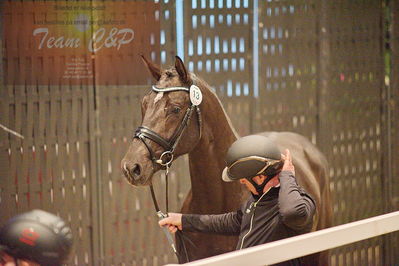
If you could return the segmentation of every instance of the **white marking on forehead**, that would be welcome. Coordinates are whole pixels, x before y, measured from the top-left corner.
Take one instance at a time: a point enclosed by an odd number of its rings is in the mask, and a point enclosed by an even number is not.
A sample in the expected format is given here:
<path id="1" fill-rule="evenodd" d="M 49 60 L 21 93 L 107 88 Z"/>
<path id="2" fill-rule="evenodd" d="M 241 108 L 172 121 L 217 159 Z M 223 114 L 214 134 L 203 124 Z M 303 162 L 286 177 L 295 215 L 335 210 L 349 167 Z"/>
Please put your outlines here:
<path id="1" fill-rule="evenodd" d="M 164 93 L 165 92 L 158 92 L 155 98 L 154 99 L 154 104 L 155 104 L 163 97 Z"/>

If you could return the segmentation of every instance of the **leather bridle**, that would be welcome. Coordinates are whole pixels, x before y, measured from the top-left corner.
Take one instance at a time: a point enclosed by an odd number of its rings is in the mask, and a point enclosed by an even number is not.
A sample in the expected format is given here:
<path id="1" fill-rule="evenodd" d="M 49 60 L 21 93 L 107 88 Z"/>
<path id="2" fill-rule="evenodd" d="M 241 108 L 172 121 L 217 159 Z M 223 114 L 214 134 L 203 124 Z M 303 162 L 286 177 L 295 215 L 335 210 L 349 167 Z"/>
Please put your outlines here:
<path id="1" fill-rule="evenodd" d="M 202 126 L 201 115 L 199 106 L 194 104 L 190 97 L 190 105 L 187 109 L 182 121 L 177 129 L 169 140 L 167 140 L 149 128 L 144 126 L 140 126 L 135 130 L 134 138 L 140 139 L 148 150 L 151 160 L 154 164 L 158 164 L 165 168 L 166 194 L 166 212 L 164 213 L 160 210 L 154 191 L 152 183 L 150 185 L 150 189 L 152 198 L 157 215 L 161 219 L 168 217 L 168 178 L 169 168 L 171 165 L 174 158 L 174 152 L 182 136 L 184 131 L 188 126 L 194 110 L 197 111 L 199 132 L 199 141 L 202 136 Z M 152 90 L 158 93 L 161 92 L 186 91 L 190 94 L 191 86 L 195 86 L 199 90 L 198 86 L 192 85 L 189 87 L 175 87 L 159 88 L 155 86 L 152 86 Z M 146 138 L 156 143 L 165 149 L 158 159 L 155 156 L 155 154 L 146 141 Z M 162 227 L 164 232 L 170 245 L 177 257 L 178 254 L 171 234 L 166 227 Z M 183 238 L 182 232 L 178 231 L 177 236 L 181 238 L 187 262 L 189 261 L 188 255 Z"/>
<path id="2" fill-rule="evenodd" d="M 188 125 L 190 121 L 193 112 L 196 111 L 198 116 L 199 138 L 200 140 L 202 133 L 202 128 L 201 115 L 200 111 L 199 106 L 195 105 L 190 102 L 190 105 L 187 109 L 182 121 L 177 129 L 169 140 L 167 140 L 149 128 L 144 126 L 140 126 L 136 129 L 134 137 L 140 139 L 146 147 L 150 155 L 150 159 L 151 159 L 153 163 L 156 163 L 166 167 L 170 166 L 174 158 L 174 152 L 182 136 L 185 129 Z M 154 153 L 148 144 L 147 145 L 146 138 L 156 143 L 164 148 L 165 150 L 157 160 Z M 156 92 L 162 92 L 183 91 L 190 92 L 190 89 L 186 87 L 177 87 L 157 88 L 156 86 L 152 86 L 152 90 Z"/>

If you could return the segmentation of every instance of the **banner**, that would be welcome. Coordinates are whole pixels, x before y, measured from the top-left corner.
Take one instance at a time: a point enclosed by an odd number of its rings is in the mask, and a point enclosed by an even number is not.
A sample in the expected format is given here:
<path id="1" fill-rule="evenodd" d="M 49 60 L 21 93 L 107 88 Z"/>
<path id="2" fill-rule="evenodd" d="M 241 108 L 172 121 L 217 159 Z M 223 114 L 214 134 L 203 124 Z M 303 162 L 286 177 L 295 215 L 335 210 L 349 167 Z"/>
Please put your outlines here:
<path id="1" fill-rule="evenodd" d="M 8 1 L 2 3 L 3 59 L 3 71 L 6 85 L 72 85 L 87 84 L 110 85 L 136 85 L 145 84 L 148 76 L 140 57 L 140 53 L 159 63 L 159 4 L 152 1 L 119 2 L 109 1 L 100 1 L 96 2 L 86 1 L 75 2 L 69 1 Z"/>

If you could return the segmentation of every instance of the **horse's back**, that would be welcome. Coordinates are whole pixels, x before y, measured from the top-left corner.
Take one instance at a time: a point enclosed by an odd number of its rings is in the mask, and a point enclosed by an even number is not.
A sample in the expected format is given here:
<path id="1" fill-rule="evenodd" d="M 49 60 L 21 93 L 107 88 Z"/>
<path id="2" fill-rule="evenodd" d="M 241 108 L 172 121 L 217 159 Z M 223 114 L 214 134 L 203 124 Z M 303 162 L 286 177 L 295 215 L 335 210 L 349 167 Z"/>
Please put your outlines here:
<path id="1" fill-rule="evenodd" d="M 292 132 L 263 132 L 259 134 L 270 138 L 276 142 L 280 149 L 285 148 L 289 149 L 296 153 L 298 152 L 302 152 L 308 156 L 312 161 L 312 163 L 316 163 L 322 165 L 326 167 L 327 165 L 327 161 L 325 157 L 315 145 L 307 138 L 302 135 Z"/>
<path id="2" fill-rule="evenodd" d="M 299 134 L 291 132 L 263 132 L 258 134 L 271 138 L 278 146 L 282 153 L 284 153 L 285 149 L 289 149 L 292 156 L 294 165 L 296 169 L 298 183 L 306 188 L 304 189 L 309 189 L 308 193 L 316 193 L 315 197 L 320 199 L 320 194 L 328 183 L 327 167 L 328 167 L 326 158 L 316 146 L 305 137 Z"/>

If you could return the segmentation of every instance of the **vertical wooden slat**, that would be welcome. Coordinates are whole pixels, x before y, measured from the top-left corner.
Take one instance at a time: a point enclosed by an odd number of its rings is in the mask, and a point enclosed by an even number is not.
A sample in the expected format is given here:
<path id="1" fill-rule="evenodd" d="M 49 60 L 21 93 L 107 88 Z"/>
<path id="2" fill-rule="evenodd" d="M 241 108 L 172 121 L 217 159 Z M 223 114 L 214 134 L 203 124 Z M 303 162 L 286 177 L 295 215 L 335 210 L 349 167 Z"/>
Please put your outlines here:
<path id="1" fill-rule="evenodd" d="M 389 35 L 386 35 L 385 50 L 385 55 L 389 55 L 389 62 L 385 62 L 386 66 L 386 79 L 389 78 L 389 83 L 385 85 L 388 87 L 387 98 L 387 104 L 386 108 L 387 122 L 386 142 L 384 143 L 387 159 L 383 161 L 386 175 L 384 180 L 384 186 L 386 205 L 386 211 L 388 212 L 399 209 L 399 181 L 397 177 L 399 176 L 399 167 L 397 163 L 399 160 L 399 152 L 397 148 L 399 144 L 399 68 L 399 0 L 385 1 L 388 12 L 385 12 L 385 26 L 389 32 Z M 399 231 L 386 236 L 385 239 L 383 252 L 385 265 L 392 265 L 397 263 L 399 246 Z"/>

